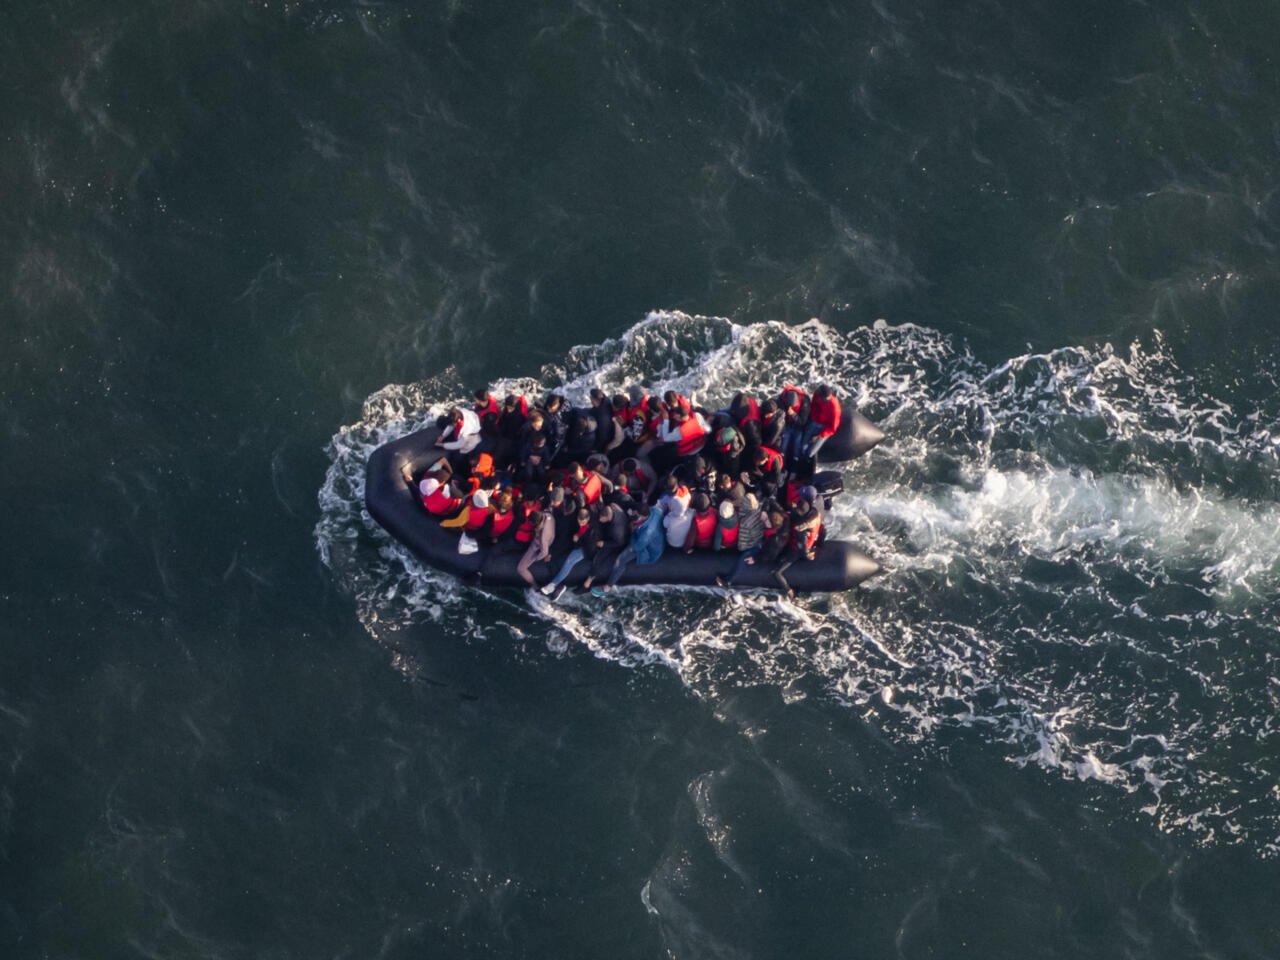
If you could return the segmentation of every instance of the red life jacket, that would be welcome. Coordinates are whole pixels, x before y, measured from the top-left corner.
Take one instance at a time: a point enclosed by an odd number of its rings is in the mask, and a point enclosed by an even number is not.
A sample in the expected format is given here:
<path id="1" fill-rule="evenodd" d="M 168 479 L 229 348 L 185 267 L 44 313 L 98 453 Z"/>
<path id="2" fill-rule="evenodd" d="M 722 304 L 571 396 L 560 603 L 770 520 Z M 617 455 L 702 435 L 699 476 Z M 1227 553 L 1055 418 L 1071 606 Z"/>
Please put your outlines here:
<path id="1" fill-rule="evenodd" d="M 810 421 L 821 425 L 823 428 L 817 437 L 828 437 L 834 435 L 840 425 L 842 417 L 842 407 L 837 397 L 833 393 L 828 399 L 824 400 L 816 396 L 811 400 L 810 415 Z"/>
<path id="2" fill-rule="evenodd" d="M 690 456 L 699 451 L 704 444 L 706 432 L 702 425 L 696 417 L 691 416 L 680 425 L 680 439 L 676 442 L 677 452 L 681 457 Z"/>
<path id="3" fill-rule="evenodd" d="M 473 410 L 482 422 L 487 415 L 491 415 L 496 418 L 500 413 L 500 408 L 497 399 L 491 394 L 487 394 L 485 402 L 482 404 L 478 401 L 473 404 Z"/>
<path id="4" fill-rule="evenodd" d="M 469 510 L 467 519 L 464 525 L 465 532 L 471 534 L 475 534 L 485 523 L 492 511 L 492 507 L 477 507 L 473 503 Z"/>
<path id="5" fill-rule="evenodd" d="M 688 398 L 683 395 L 677 394 L 676 399 L 678 406 L 684 409 L 684 410 L 691 418 L 693 413 L 691 403 Z"/>
<path id="6" fill-rule="evenodd" d="M 693 547 L 700 549 L 707 549 L 713 546 L 714 534 L 718 521 L 717 513 L 710 509 L 701 514 L 695 513 L 693 517 L 694 540 Z"/>
<path id="7" fill-rule="evenodd" d="M 585 471 L 585 476 L 582 482 L 572 481 L 572 489 L 576 492 L 581 492 L 588 504 L 593 504 L 599 500 L 602 494 L 602 482 L 599 476 L 594 470 Z"/>
<path id="8" fill-rule="evenodd" d="M 759 422 L 761 418 L 758 403 L 753 397 L 747 397 L 747 412 L 740 417 L 737 421 L 737 425 L 740 427 L 748 421 L 754 421 Z"/>
<path id="9" fill-rule="evenodd" d="M 793 479 L 788 481 L 784 489 L 784 506 L 791 507 L 799 500 L 799 491 L 802 484 Z"/>
<path id="10" fill-rule="evenodd" d="M 808 392 L 794 385 L 784 385 L 780 394 L 779 403 L 779 408 L 785 412 L 794 412 L 798 410 L 802 404 L 804 400 L 809 398 Z M 781 396 L 789 391 L 793 391 L 797 396 L 796 405 L 790 408 L 784 407 L 781 401 Z"/>
<path id="11" fill-rule="evenodd" d="M 514 541 L 521 543 L 528 543 L 532 541 L 534 533 L 534 527 L 531 518 L 533 510 L 531 504 L 525 503 L 523 509 L 524 515 L 514 534 Z"/>
<path id="12" fill-rule="evenodd" d="M 448 496 L 448 484 L 442 484 L 429 495 L 422 498 L 423 504 L 430 513 L 437 516 L 445 516 L 456 512 L 461 506 L 463 502 L 462 498 Z"/>
<path id="13" fill-rule="evenodd" d="M 490 515 L 491 519 L 491 534 L 494 539 L 501 537 L 506 531 L 512 527 L 516 519 L 516 511 L 514 508 L 504 513 L 493 510 Z"/>
<path id="14" fill-rule="evenodd" d="M 759 448 L 766 454 L 766 463 L 760 468 L 762 473 L 767 474 L 776 471 L 783 462 L 783 458 L 781 454 L 769 447 L 763 447 Z"/>
<path id="15" fill-rule="evenodd" d="M 739 523 L 729 527 L 723 527 L 720 529 L 721 535 L 721 544 L 722 548 L 733 548 L 737 543 L 741 524 Z"/>

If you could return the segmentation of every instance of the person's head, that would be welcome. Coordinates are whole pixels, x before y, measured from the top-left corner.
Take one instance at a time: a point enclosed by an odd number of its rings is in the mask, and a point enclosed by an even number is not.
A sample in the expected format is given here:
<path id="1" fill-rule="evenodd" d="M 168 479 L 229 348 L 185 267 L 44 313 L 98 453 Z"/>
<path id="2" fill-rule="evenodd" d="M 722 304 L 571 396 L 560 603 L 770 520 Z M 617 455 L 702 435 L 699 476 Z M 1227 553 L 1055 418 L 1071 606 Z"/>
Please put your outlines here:
<path id="1" fill-rule="evenodd" d="M 564 488 L 557 485 L 553 485 L 549 489 L 546 497 L 547 505 L 552 508 L 556 508 L 561 506 L 566 502 L 566 497 Z"/>
<path id="2" fill-rule="evenodd" d="M 547 411 L 553 413 L 559 410 L 563 403 L 563 397 L 557 393 L 549 393 L 545 399 L 544 406 Z"/>
<path id="3" fill-rule="evenodd" d="M 461 423 L 463 420 L 463 414 L 461 408 L 455 406 L 450 408 L 446 416 L 455 424 Z"/>
<path id="4" fill-rule="evenodd" d="M 678 405 L 683 406 L 679 402 L 679 394 L 674 390 L 668 390 L 664 392 L 663 400 L 670 408 Z"/>
<path id="5" fill-rule="evenodd" d="M 832 396 L 832 390 L 830 386 L 826 384 L 820 384 L 814 392 L 814 397 L 819 399 L 826 400 Z"/>
<path id="6" fill-rule="evenodd" d="M 625 395 L 621 393 L 617 393 L 612 396 L 611 403 L 612 408 L 615 413 L 625 410 L 627 403 L 627 399 Z"/>
<path id="7" fill-rule="evenodd" d="M 635 474 L 638 469 L 638 464 L 636 458 L 625 458 L 621 464 L 621 471 L 626 474 Z"/>
<path id="8" fill-rule="evenodd" d="M 574 461 L 569 464 L 568 469 L 569 475 L 574 479 L 580 481 L 585 478 L 585 472 L 581 463 Z"/>
<path id="9" fill-rule="evenodd" d="M 709 466 L 706 460 L 703 457 L 699 456 L 693 461 L 694 472 L 696 476 L 702 476 L 709 472 Z"/>
<path id="10" fill-rule="evenodd" d="M 600 508 L 598 519 L 603 523 L 609 523 L 613 520 L 615 508 L 611 504 L 605 503 Z"/>
<path id="11" fill-rule="evenodd" d="M 492 475 L 481 478 L 478 489 L 490 492 L 494 491 L 497 487 L 498 481 L 495 476 Z"/>
<path id="12" fill-rule="evenodd" d="M 665 489 L 668 493 L 674 494 L 680 487 L 680 482 L 678 477 L 674 474 L 669 474 L 664 481 Z"/>
<path id="13" fill-rule="evenodd" d="M 761 447 L 756 450 L 754 461 L 757 465 L 763 466 L 769 461 L 769 456 L 765 448 Z"/>
<path id="14" fill-rule="evenodd" d="M 530 522 L 535 529 L 541 525 L 547 517 L 547 514 L 541 510 L 534 510 L 529 517 Z"/>
<path id="15" fill-rule="evenodd" d="M 577 520 L 580 525 L 585 525 L 591 521 L 591 512 L 584 506 L 579 506 L 577 510 Z"/>
<path id="16" fill-rule="evenodd" d="M 798 518 L 807 518 L 813 509 L 813 505 L 807 500 L 802 497 L 796 500 L 792 507 L 792 514 Z"/>
<path id="17" fill-rule="evenodd" d="M 482 388 L 474 390 L 473 397 L 476 406 L 482 407 L 487 405 L 489 398 L 487 390 Z"/>
<path id="18" fill-rule="evenodd" d="M 751 395 L 745 392 L 739 392 L 734 395 L 730 407 L 739 408 L 749 405 Z"/>
<path id="19" fill-rule="evenodd" d="M 504 399 L 503 404 L 506 409 L 514 409 L 518 407 L 519 403 L 519 398 L 513 393 L 509 393 Z"/>
<path id="20" fill-rule="evenodd" d="M 545 422 L 545 418 L 542 412 L 536 409 L 528 415 L 528 422 L 530 429 L 536 431 L 541 430 Z"/>
<path id="21" fill-rule="evenodd" d="M 723 500 L 718 507 L 718 512 L 720 519 L 726 521 L 732 519 L 735 515 L 735 511 L 734 504 L 729 500 Z"/>
<path id="22" fill-rule="evenodd" d="M 703 513 L 710 509 L 711 505 L 711 501 L 708 495 L 702 492 L 698 492 L 692 499 L 692 505 L 695 511 L 699 513 Z"/>
<path id="23" fill-rule="evenodd" d="M 501 490 L 492 498 L 492 503 L 496 510 L 504 513 L 510 511 L 513 505 L 513 498 L 510 490 Z"/>
<path id="24" fill-rule="evenodd" d="M 546 445 L 546 437 L 544 433 L 539 430 L 535 430 L 530 437 L 530 445 L 532 450 L 536 451 L 540 451 L 544 449 Z"/>
<path id="25" fill-rule="evenodd" d="M 633 384 L 628 389 L 628 395 L 632 404 L 639 404 L 643 402 L 647 395 L 647 391 L 642 386 Z"/>
<path id="26" fill-rule="evenodd" d="M 762 415 L 769 416 L 777 413 L 779 408 L 777 403 L 774 399 L 769 399 L 760 404 L 759 408 Z"/>
<path id="27" fill-rule="evenodd" d="M 717 490 L 723 492 L 729 490 L 735 484 L 735 479 L 731 474 L 725 473 L 717 474 L 716 483 Z"/>
<path id="28" fill-rule="evenodd" d="M 780 400 L 781 407 L 788 410 L 793 408 L 797 405 L 799 398 L 795 391 L 791 390 L 787 390 L 782 393 Z"/>
<path id="29" fill-rule="evenodd" d="M 589 394 L 592 404 L 598 406 L 606 399 L 606 395 L 603 390 L 598 387 L 594 387 L 590 389 Z"/>

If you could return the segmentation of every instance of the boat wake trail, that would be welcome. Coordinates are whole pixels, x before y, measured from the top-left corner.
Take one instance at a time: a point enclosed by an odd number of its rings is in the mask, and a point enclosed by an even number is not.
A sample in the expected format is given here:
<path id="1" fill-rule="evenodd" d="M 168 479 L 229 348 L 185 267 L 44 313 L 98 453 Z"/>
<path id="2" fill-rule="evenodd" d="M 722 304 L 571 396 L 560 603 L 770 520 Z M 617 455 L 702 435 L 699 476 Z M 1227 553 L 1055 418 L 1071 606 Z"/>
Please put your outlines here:
<path id="1" fill-rule="evenodd" d="M 1280 855 L 1280 723 L 1280 636 L 1275 625 L 1280 589 L 1280 430 L 1272 410 L 1241 413 L 1199 390 L 1158 335 L 1124 349 L 1070 347 L 987 366 L 954 339 L 926 328 L 879 323 L 844 334 L 821 324 L 736 326 L 727 320 L 656 311 L 616 340 L 578 348 L 534 379 L 503 382 L 496 389 L 537 392 L 556 384 L 575 402 L 596 384 L 611 390 L 634 380 L 694 392 L 708 406 L 726 403 L 738 389 L 767 393 L 786 381 L 835 383 L 889 434 L 883 446 L 845 467 L 846 494 L 836 502 L 832 534 L 859 544 L 889 568 L 858 591 L 790 603 L 773 596 L 696 589 L 622 590 L 609 600 L 485 594 L 421 566 L 363 513 L 363 466 L 373 448 L 418 426 L 466 391 L 450 374 L 420 384 L 388 386 L 368 399 L 362 418 L 333 437 L 316 535 L 321 557 L 356 599 L 363 621 L 402 671 L 416 672 L 415 652 L 401 629 L 427 617 L 466 637 L 523 638 L 561 652 L 582 648 L 624 665 L 662 664 L 699 695 L 716 700 L 744 686 L 770 685 L 785 698 L 833 697 L 903 741 L 938 751 L 960 736 L 994 744 L 1012 762 L 1129 793 L 1132 811 L 1202 844 L 1240 844 L 1265 857 Z"/>

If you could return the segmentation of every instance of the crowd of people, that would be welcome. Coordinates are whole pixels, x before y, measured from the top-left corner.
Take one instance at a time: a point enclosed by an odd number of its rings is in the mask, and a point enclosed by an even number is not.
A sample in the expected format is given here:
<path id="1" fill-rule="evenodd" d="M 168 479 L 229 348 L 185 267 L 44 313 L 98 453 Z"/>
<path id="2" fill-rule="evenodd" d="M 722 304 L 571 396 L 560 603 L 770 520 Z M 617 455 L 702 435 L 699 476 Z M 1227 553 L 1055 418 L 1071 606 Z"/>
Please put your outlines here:
<path id="1" fill-rule="evenodd" d="M 522 552 L 516 571 L 530 587 L 539 588 L 532 567 L 545 560 L 556 574 L 540 589 L 555 600 L 578 564 L 586 560 L 588 573 L 579 588 L 601 596 L 613 587 L 630 564 L 654 563 L 665 550 L 710 551 L 727 556 L 717 584 L 728 587 L 751 565 L 767 564 L 782 591 L 795 595 L 785 574 L 792 565 L 814 559 L 824 537 L 822 492 L 812 485 L 817 453 L 841 425 L 842 407 L 832 388 L 822 384 L 811 393 L 791 384 L 765 400 L 739 392 L 726 410 L 711 412 L 673 390 L 656 397 L 639 385 L 612 396 L 593 388 L 588 406 L 570 408 L 559 393 L 549 393 L 539 405 L 513 393 L 501 400 L 484 390 L 476 390 L 472 407 L 455 407 L 440 419 L 437 445 L 442 455 L 419 477 L 405 469 L 405 480 L 415 487 L 426 510 L 459 536 L 459 551 L 506 550 Z"/>

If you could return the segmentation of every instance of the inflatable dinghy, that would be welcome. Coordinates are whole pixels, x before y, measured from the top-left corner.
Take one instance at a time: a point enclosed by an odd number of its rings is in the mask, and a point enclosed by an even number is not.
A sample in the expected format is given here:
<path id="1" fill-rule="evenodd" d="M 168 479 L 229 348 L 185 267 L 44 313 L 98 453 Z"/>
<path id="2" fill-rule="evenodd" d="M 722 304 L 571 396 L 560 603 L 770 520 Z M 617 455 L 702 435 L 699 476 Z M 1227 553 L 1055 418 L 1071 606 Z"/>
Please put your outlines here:
<path id="1" fill-rule="evenodd" d="M 482 583 L 494 586 L 527 586 L 515 571 L 523 551 L 484 548 L 473 554 L 458 554 L 458 533 L 445 528 L 425 511 L 416 491 L 404 480 L 405 467 L 415 476 L 442 455 L 434 445 L 439 429 L 433 426 L 378 447 L 370 457 L 366 470 L 365 499 L 367 511 L 380 525 L 427 564 L 462 577 L 480 577 Z M 818 548 L 815 560 L 798 562 L 789 568 L 785 576 L 796 592 L 835 592 L 850 589 L 880 571 L 880 564 L 845 541 L 827 540 Z M 655 564 L 626 566 L 618 585 L 714 585 L 717 576 L 727 576 L 736 559 L 736 552 L 696 551 L 690 555 L 669 547 Z M 861 415 L 847 410 L 839 431 L 819 450 L 819 462 L 830 463 L 851 459 L 873 448 L 885 435 Z M 777 588 L 769 566 L 760 562 L 745 569 L 735 581 L 735 588 Z M 547 582 L 559 567 L 560 559 L 533 565 L 531 571 L 540 584 Z M 582 561 L 566 582 L 580 583 L 589 566 Z"/>

